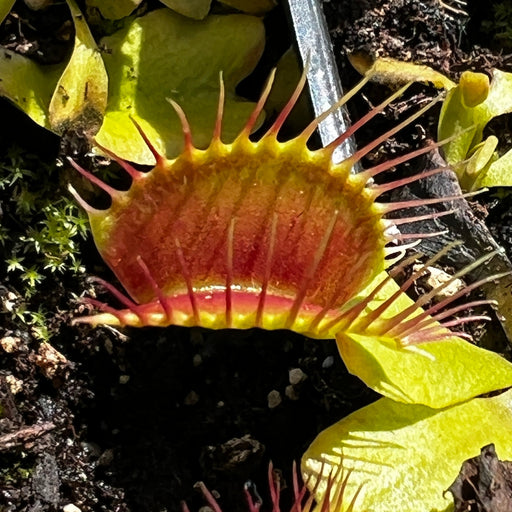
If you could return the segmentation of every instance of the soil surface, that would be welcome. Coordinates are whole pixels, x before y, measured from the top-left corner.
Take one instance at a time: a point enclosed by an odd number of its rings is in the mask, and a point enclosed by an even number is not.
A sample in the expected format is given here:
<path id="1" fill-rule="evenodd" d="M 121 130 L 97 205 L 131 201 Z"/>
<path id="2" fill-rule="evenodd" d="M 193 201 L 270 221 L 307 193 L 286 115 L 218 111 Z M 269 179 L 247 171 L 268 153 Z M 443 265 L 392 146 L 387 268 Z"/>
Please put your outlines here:
<path id="1" fill-rule="evenodd" d="M 226 512 L 247 510 L 243 486 L 250 479 L 253 491 L 269 503 L 267 476 L 269 461 L 273 462 L 275 477 L 281 481 L 283 510 L 289 506 L 292 467 L 318 433 L 342 417 L 379 398 L 345 369 L 333 340 L 311 340 L 287 331 L 214 331 L 182 328 L 123 330 L 70 325 L 70 319 L 82 311 L 76 299 L 92 288 L 86 277 L 94 274 L 115 281 L 97 254 L 90 237 L 79 243 L 83 274 L 48 273 L 38 292 L 27 300 L 19 296 L 22 283 L 7 270 L 8 242 L 3 245 L 0 294 L 3 308 L 0 329 L 0 512 L 57 512 L 72 504 L 66 511 L 159 512 L 180 510 L 180 501 L 186 500 L 191 511 L 198 510 L 205 502 L 193 483 L 204 480 Z M 466 6 L 446 0 L 446 5 L 437 0 L 332 0 L 324 3 L 342 81 L 347 89 L 359 78 L 346 59 L 346 52 L 364 52 L 373 56 L 388 56 L 425 63 L 456 79 L 464 69 L 490 71 L 494 66 L 511 72 L 512 59 L 492 29 L 494 2 L 471 2 Z M 19 1 L 0 32 L 0 43 L 45 63 L 58 62 L 69 54 L 72 39 L 68 12 L 61 2 L 35 13 Z M 0 103 L 3 121 L 0 131 L 2 150 L 6 155 L 13 146 L 37 157 L 38 164 L 24 162 L 26 166 L 49 165 L 82 147 L 73 136 L 65 142 L 38 127 L 4 99 Z M 512 255 L 511 209 L 507 191 L 491 191 L 481 198 L 478 207 L 498 242 Z M 435 113 L 421 126 L 416 125 L 388 143 L 385 154 L 375 153 L 371 157 L 374 162 L 435 136 Z M 35 330 L 15 316 L 21 303 L 35 312 L 43 305 L 48 317 L 49 343 L 42 343 Z M 278 46 L 287 46 L 276 33 L 288 31 L 282 5 L 267 18 L 268 38 Z M 8 229 L 19 229 L 9 189 L 0 189 L 0 212 Z M 375 86 L 353 106 L 353 120 L 389 90 Z M 472 328 L 478 339 L 490 334 L 504 339 L 498 321 Z M 55 178 L 55 193 L 65 194 L 66 175 Z M 412 91 L 416 98 L 435 94 L 419 86 Z M 358 141 L 371 140 L 375 133 L 366 130 Z M 157 3 L 142 3 L 142 9 L 155 7 Z M 507 130 L 507 121 L 494 129 Z M 397 121 L 382 119 L 382 125 Z"/>

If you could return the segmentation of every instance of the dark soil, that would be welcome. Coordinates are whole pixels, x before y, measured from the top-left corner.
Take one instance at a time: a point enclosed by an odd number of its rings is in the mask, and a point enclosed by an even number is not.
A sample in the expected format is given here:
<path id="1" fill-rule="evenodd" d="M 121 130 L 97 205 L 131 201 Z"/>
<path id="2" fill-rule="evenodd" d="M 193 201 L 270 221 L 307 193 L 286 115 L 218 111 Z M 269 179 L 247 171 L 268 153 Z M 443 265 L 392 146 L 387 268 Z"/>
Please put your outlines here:
<path id="1" fill-rule="evenodd" d="M 448 490 L 453 494 L 455 503 L 454 512 L 471 512 L 504 511 L 510 510 L 512 505 L 511 499 L 512 491 L 512 461 L 500 461 L 496 453 L 494 445 L 490 444 L 482 448 L 480 455 L 464 462 L 460 474 Z"/>
<path id="2" fill-rule="evenodd" d="M 82 511 L 137 512 L 179 511 L 181 500 L 186 500 L 191 510 L 198 510 L 204 501 L 193 485 L 199 479 L 215 490 L 225 511 L 247 510 L 242 492 L 245 481 L 252 480 L 258 493 L 269 503 L 266 475 L 270 459 L 281 477 L 284 511 L 289 500 L 292 465 L 321 430 L 378 397 L 344 369 L 333 340 L 311 340 L 287 331 L 213 331 L 183 328 L 124 330 L 70 326 L 70 319 L 81 308 L 75 299 L 91 286 L 83 278 L 47 276 L 44 291 L 31 299 L 31 307 L 37 310 L 38 302 L 54 313 L 50 321 L 51 345 L 44 345 L 8 310 L 19 285 L 0 267 L 3 312 L 0 333 L 0 512 L 60 512 L 66 504 L 73 504 Z M 348 88 L 359 78 L 344 58 L 348 50 L 423 62 L 455 78 L 465 69 L 488 70 L 494 67 L 510 71 L 512 58 L 499 50 L 491 32 L 481 30 L 482 17 L 492 22 L 492 3 L 470 2 L 466 15 L 443 8 L 438 0 L 332 0 L 324 4 L 343 83 Z M 61 4 L 36 15 L 19 2 L 0 32 L 1 44 L 46 62 L 59 61 L 69 53 L 69 19 Z M 61 141 L 33 124 L 3 99 L 0 106 L 4 121 L 0 130 L 3 151 L 14 144 L 50 163 L 62 155 Z M 483 208 L 490 211 L 491 230 L 512 256 L 511 209 L 492 192 L 483 199 Z M 388 144 L 388 155 L 435 135 L 435 114 L 430 126 L 413 127 L 403 137 Z M 83 262 L 89 273 L 113 280 L 89 240 L 82 245 Z M 268 25 L 273 30 L 286 31 L 285 18 L 277 10 Z M 374 100 L 370 96 L 351 113 L 354 118 Z M 11 198 L 0 192 L 0 214 Z M 499 324 L 478 331 L 500 332 Z M 361 133 L 361 140 L 372 139 L 373 133 Z M 292 385 L 289 377 L 299 375 L 301 381 Z M 426 95 L 422 87 L 413 94 Z"/>

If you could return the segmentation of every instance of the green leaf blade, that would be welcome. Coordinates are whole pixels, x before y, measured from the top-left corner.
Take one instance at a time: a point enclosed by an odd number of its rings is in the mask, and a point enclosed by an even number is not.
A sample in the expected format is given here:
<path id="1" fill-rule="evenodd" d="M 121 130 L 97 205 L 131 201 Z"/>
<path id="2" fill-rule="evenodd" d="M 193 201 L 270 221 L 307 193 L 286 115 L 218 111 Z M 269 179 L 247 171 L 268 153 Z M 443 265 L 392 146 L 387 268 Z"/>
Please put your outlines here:
<path id="1" fill-rule="evenodd" d="M 2 23 L 7 16 L 11 10 L 15 2 L 15 0 L 1 0 L 0 3 L 0 23 Z"/>
<path id="2" fill-rule="evenodd" d="M 79 126 L 87 133 L 94 134 L 99 128 L 107 105 L 108 79 L 102 58 L 82 14 L 73 0 L 67 0 L 74 21 L 76 34 L 73 53 L 58 83 L 49 105 L 49 119 L 52 129 L 58 133 L 62 133 L 72 125 L 75 130 Z"/>
<path id="3" fill-rule="evenodd" d="M 388 319 L 400 314 L 415 303 L 404 292 L 400 293 L 380 316 L 368 328 L 364 322 L 365 315 L 376 309 L 389 297 L 393 296 L 400 289 L 394 281 L 389 281 L 361 315 L 362 327 L 358 327 L 358 321 L 337 333 L 336 337 L 339 351 L 349 371 L 360 378 L 365 384 L 379 393 L 396 401 L 413 404 L 420 404 L 435 408 L 441 408 L 462 402 L 482 394 L 506 388 L 512 385 L 512 364 L 498 354 L 478 347 L 469 342 L 455 336 L 437 339 L 435 334 L 425 342 L 408 345 L 406 340 L 392 338 L 382 333 L 380 326 L 385 326 Z M 384 271 L 363 292 L 362 297 L 387 277 Z M 424 311 L 418 307 L 408 318 L 412 319 Z M 429 327 L 437 326 L 441 329 L 440 323 L 432 323 Z"/>
<path id="4" fill-rule="evenodd" d="M 454 510 L 451 495 L 444 492 L 456 478 L 463 461 L 479 454 L 481 447 L 493 442 L 501 459 L 512 459 L 512 390 L 491 398 L 477 398 L 453 407 L 437 410 L 418 405 L 406 405 L 384 398 L 352 414 L 322 432 L 307 450 L 302 460 L 303 475 L 311 490 L 320 476 L 320 484 L 315 493 L 318 502 L 325 495 L 329 473 L 343 467 L 342 477 L 348 477 L 341 508 L 331 508 L 331 512 L 343 512 L 349 510 L 356 512 L 441 511 Z M 349 509 L 349 504 L 358 491 L 353 509 Z"/>
<path id="5" fill-rule="evenodd" d="M 129 15 L 138 7 L 142 0 L 87 0 L 87 5 L 98 8 L 102 16 L 107 19 L 113 20 L 117 20 Z"/>
<path id="6" fill-rule="evenodd" d="M 178 15 L 167 9 L 162 9 L 135 20 L 129 27 L 102 41 L 112 52 L 104 57 L 110 79 L 109 103 L 103 126 L 97 135 L 98 142 L 123 158 L 142 164 L 153 164 L 154 160 L 140 137 L 133 138 L 133 124 L 129 116 L 141 121 L 141 125 L 157 148 L 169 157 L 176 156 L 182 148 L 183 133 L 180 122 L 166 99 L 171 98 L 182 106 L 190 121 L 194 143 L 197 147 L 205 147 L 211 139 L 218 102 L 219 76 L 222 70 L 226 91 L 225 114 L 223 125 L 223 139 L 228 142 L 241 130 L 253 105 L 238 98 L 234 90 L 239 81 L 250 73 L 258 61 L 264 45 L 264 30 L 261 20 L 246 15 L 210 16 L 203 21 L 191 20 Z"/>
<path id="7" fill-rule="evenodd" d="M 48 117 L 48 107 L 63 67 L 58 65 L 52 66 L 43 66 L 23 56 L 4 48 L 0 55 L 0 95 L 5 96 L 28 115 L 32 120 L 41 126 L 50 129 L 50 125 Z"/>
<path id="8" fill-rule="evenodd" d="M 350 372 L 358 376 L 371 388 L 383 395 L 400 402 L 426 405 L 433 408 L 441 408 L 461 402 L 482 394 L 512 386 L 512 365 L 498 354 L 478 347 L 457 337 L 415 345 L 411 351 L 409 347 L 397 347 L 395 341 L 369 336 L 352 334 L 338 336 L 337 340 L 341 355 Z"/>

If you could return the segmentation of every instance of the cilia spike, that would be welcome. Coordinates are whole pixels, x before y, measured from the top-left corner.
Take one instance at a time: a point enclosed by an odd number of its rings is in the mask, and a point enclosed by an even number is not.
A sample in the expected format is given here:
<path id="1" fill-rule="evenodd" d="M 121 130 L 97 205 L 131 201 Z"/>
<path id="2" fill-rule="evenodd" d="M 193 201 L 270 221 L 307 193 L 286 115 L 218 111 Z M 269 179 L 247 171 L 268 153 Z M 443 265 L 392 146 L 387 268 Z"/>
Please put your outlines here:
<path id="1" fill-rule="evenodd" d="M 88 179 L 109 193 L 112 199 L 111 207 L 101 211 L 90 207 L 73 189 L 73 194 L 88 212 L 96 246 L 131 298 L 114 293 L 126 309 L 115 310 L 94 300 L 101 312 L 75 321 L 102 324 L 139 326 L 196 325 L 213 328 L 286 328 L 318 338 L 332 337 L 340 329 L 356 325 L 368 327 L 378 319 L 378 311 L 359 321 L 368 301 L 354 299 L 389 264 L 385 257 L 393 252 L 403 254 L 408 246 L 386 247 L 388 243 L 408 239 L 389 227 L 394 223 L 384 215 L 397 210 L 444 201 L 435 199 L 385 204 L 376 200 L 383 192 L 442 171 L 437 169 L 386 185 L 374 185 L 373 176 L 439 146 L 434 144 L 357 174 L 351 174 L 351 167 L 379 143 L 414 120 L 429 107 L 425 107 L 342 163 L 333 163 L 332 156 L 336 146 L 398 96 L 402 91 L 378 106 L 332 144 L 317 150 L 307 149 L 308 139 L 327 114 L 319 116 L 300 135 L 286 142 L 278 142 L 278 133 L 306 83 L 303 77 L 289 102 L 265 134 L 257 141 L 250 140 L 249 136 L 270 92 L 273 72 L 249 120 L 233 143 L 222 143 L 221 136 L 224 97 L 222 84 L 212 143 L 204 150 L 193 147 L 193 135 L 185 113 L 176 103 L 172 104 L 183 126 L 185 146 L 182 154 L 171 160 L 158 153 L 137 124 L 138 130 L 155 157 L 156 165 L 149 173 L 141 173 L 109 152 L 134 179 L 127 192 L 116 191 L 73 163 L 75 168 Z M 387 320 L 385 330 L 411 337 L 408 312 Z M 401 223 L 436 217 L 444 214 L 434 213 L 396 221 Z M 433 327 L 424 314 L 418 319 L 427 331 Z M 401 330 L 398 324 L 403 320 L 407 325 Z M 355 89 L 361 89 L 365 79 Z"/>

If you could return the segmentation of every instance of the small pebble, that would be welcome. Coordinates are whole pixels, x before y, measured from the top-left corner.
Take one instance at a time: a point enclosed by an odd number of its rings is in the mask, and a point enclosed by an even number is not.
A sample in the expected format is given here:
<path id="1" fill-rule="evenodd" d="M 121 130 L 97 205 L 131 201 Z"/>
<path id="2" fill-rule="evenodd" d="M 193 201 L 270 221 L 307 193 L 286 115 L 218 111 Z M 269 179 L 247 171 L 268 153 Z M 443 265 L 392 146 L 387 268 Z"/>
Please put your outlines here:
<path id="1" fill-rule="evenodd" d="M 58 375 L 68 364 L 67 358 L 63 355 L 51 345 L 47 342 L 42 342 L 39 347 L 37 356 L 35 358 L 35 363 L 41 370 L 44 376 L 50 379 L 52 379 Z"/>
<path id="2" fill-rule="evenodd" d="M 323 369 L 327 369 L 333 366 L 334 362 L 334 357 L 332 356 L 327 356 L 322 363 L 322 367 Z"/>
<path id="3" fill-rule="evenodd" d="M 20 345 L 21 343 L 21 339 L 17 337 L 9 336 L 7 336 L 0 339 L 0 345 L 3 349 L 5 352 L 10 353 L 14 352 Z"/>
<path id="4" fill-rule="evenodd" d="M 122 384 L 126 384 L 130 380 L 130 376 L 128 375 L 120 375 L 119 378 L 119 383 Z"/>
<path id="5" fill-rule="evenodd" d="M 281 404 L 282 400 L 280 393 L 276 390 L 272 390 L 272 391 L 268 393 L 267 398 L 268 407 L 271 409 L 275 408 Z"/>
<path id="6" fill-rule="evenodd" d="M 9 312 L 13 312 L 16 308 L 16 304 L 18 300 L 18 296 L 12 292 L 8 292 L 2 303 L 2 306 L 5 311 Z"/>
<path id="7" fill-rule="evenodd" d="M 294 368 L 289 371 L 289 381 L 291 385 L 297 385 L 303 381 L 307 378 L 306 374 L 299 368 Z"/>
<path id="8" fill-rule="evenodd" d="M 440 286 L 452 279 L 452 276 L 441 270 L 437 268 L 433 267 L 429 267 L 428 270 L 431 276 L 427 279 L 427 283 L 433 290 Z M 436 299 L 439 301 L 452 296 L 466 287 L 464 283 L 461 279 L 455 279 L 455 280 L 436 294 Z"/>
<path id="9" fill-rule="evenodd" d="M 12 394 L 13 395 L 15 395 L 23 390 L 23 380 L 17 378 L 12 375 L 8 375 L 4 378 L 9 387 Z"/>
<path id="10" fill-rule="evenodd" d="M 62 510 L 64 512 L 81 512 L 81 509 L 76 506 L 73 504 L 68 504 L 64 506 Z"/>
<path id="11" fill-rule="evenodd" d="M 295 401 L 299 399 L 299 395 L 293 385 L 287 385 L 285 389 L 285 394 L 288 399 Z"/>
<path id="12" fill-rule="evenodd" d="M 200 397 L 199 396 L 194 390 L 191 390 L 185 398 L 184 401 L 184 405 L 192 406 L 198 403 Z"/>
<path id="13" fill-rule="evenodd" d="M 428 272 L 422 279 L 426 286 L 427 286 L 432 290 L 434 290 L 448 281 L 453 278 L 452 276 L 440 269 L 435 267 L 427 267 Z M 441 290 L 437 291 L 434 299 L 438 302 L 454 295 L 465 287 L 464 282 L 460 279 L 455 279 L 454 281 Z M 413 268 L 414 272 L 420 269 L 422 265 L 415 265 Z"/>

